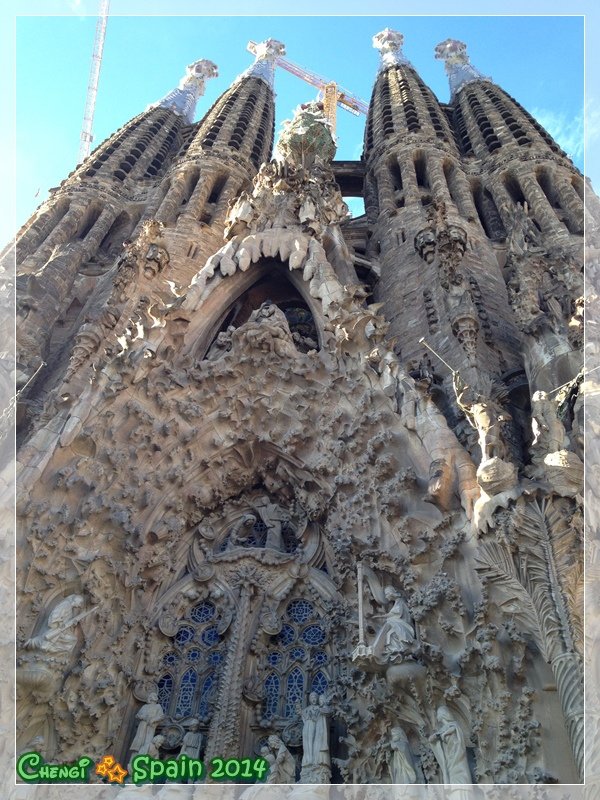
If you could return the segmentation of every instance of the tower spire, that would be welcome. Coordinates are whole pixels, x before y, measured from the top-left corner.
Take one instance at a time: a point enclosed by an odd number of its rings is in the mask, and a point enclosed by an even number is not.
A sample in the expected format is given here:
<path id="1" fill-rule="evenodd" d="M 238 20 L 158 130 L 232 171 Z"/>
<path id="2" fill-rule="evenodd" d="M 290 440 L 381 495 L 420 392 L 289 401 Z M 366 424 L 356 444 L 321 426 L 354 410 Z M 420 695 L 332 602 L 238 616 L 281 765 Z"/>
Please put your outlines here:
<path id="1" fill-rule="evenodd" d="M 187 66 L 185 75 L 181 80 L 178 87 L 169 92 L 166 96 L 159 101 L 149 106 L 149 108 L 160 107 L 167 108 L 177 115 L 185 118 L 188 123 L 192 124 L 197 101 L 204 93 L 206 80 L 218 76 L 217 66 L 210 60 L 202 59 Z"/>
<path id="2" fill-rule="evenodd" d="M 448 74 L 451 94 L 453 98 L 460 88 L 468 83 L 481 80 L 491 80 L 480 72 L 471 64 L 466 51 L 466 44 L 460 41 L 452 39 L 448 39 L 436 45 L 435 52 L 435 58 L 444 61 L 446 73 Z"/>
<path id="3" fill-rule="evenodd" d="M 249 42 L 247 49 L 256 56 L 256 61 L 243 73 L 239 76 L 238 80 L 248 77 L 253 77 L 261 79 L 273 89 L 274 81 L 275 62 L 277 57 L 286 55 L 285 45 L 277 40 L 270 38 L 260 43 Z"/>
<path id="4" fill-rule="evenodd" d="M 393 66 L 400 65 L 412 66 L 411 62 L 406 58 L 402 52 L 402 48 L 404 37 L 402 33 L 387 28 L 372 37 L 373 47 L 380 51 L 381 61 L 379 73 Z"/>

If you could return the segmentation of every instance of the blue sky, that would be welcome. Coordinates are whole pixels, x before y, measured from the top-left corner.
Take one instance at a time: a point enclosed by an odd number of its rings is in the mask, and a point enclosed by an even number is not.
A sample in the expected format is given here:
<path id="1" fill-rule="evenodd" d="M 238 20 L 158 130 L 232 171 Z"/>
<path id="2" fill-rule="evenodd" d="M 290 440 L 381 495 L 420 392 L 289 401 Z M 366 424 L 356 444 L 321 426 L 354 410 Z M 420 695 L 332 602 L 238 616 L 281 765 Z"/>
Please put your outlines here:
<path id="1" fill-rule="evenodd" d="M 246 49 L 247 41 L 273 37 L 285 42 L 289 59 L 338 82 L 368 102 L 379 57 L 371 45 L 371 36 L 388 25 L 405 34 L 405 53 L 442 102 L 449 98 L 443 64 L 432 57 L 436 43 L 449 37 L 465 40 L 473 64 L 514 96 L 546 126 L 583 170 L 583 16 L 398 16 L 390 14 L 367 16 L 273 17 L 260 15 L 269 3 L 245 4 L 244 9 L 256 9 L 253 17 L 119 16 L 140 9 L 141 3 L 112 0 L 94 124 L 95 144 L 176 85 L 186 64 L 198 58 L 207 57 L 219 64 L 219 79 L 208 81 L 206 95 L 199 101 L 197 119 L 253 59 Z M 16 158 L 17 174 L 15 223 L 20 226 L 47 195 L 47 189 L 58 184 L 76 164 L 95 25 L 96 1 L 74 0 L 68 3 L 20 3 L 32 13 L 57 6 L 74 13 L 64 16 L 19 16 L 16 20 Z M 276 76 L 277 128 L 298 103 L 316 96 L 311 86 L 279 69 Z M 364 121 L 340 110 L 338 114 L 338 158 L 360 158 Z M 173 12 L 206 8 L 206 3 L 169 3 Z M 146 13 L 165 11 L 165 4 L 147 2 L 142 5 Z M 374 11 L 399 4 L 369 2 Z M 344 3 L 347 15 L 364 4 Z M 318 5 L 324 13 L 335 4 L 323 2 Z M 223 3 L 223 11 L 233 11 L 234 3 Z M 309 15 L 311 3 L 302 4 Z M 550 13 L 552 3 L 543 3 Z"/>

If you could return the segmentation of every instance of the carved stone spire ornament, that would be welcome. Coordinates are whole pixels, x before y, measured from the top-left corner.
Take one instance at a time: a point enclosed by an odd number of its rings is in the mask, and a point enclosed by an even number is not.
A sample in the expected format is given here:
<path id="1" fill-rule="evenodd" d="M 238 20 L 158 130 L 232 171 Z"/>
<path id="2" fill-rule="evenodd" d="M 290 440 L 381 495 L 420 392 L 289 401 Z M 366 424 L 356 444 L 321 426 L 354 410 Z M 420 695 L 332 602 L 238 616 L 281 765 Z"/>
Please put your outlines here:
<path id="1" fill-rule="evenodd" d="M 274 78 L 276 61 L 277 57 L 285 56 L 286 52 L 284 44 L 275 39 L 270 38 L 260 43 L 249 42 L 247 48 L 256 58 L 255 62 L 243 73 L 239 76 L 238 81 L 247 77 L 252 77 L 261 79 L 272 89 L 274 86 Z"/>
<path id="2" fill-rule="evenodd" d="M 402 52 L 402 47 L 404 40 L 403 34 L 388 28 L 387 28 L 372 37 L 373 48 L 380 50 L 381 62 L 379 68 L 380 72 L 397 65 L 401 65 L 412 66 L 410 62 Z"/>
<path id="3" fill-rule="evenodd" d="M 189 125 L 194 121 L 195 110 L 198 100 L 204 93 L 206 80 L 218 77 L 218 68 L 211 60 L 203 59 L 186 66 L 186 75 L 180 81 L 179 85 L 158 102 L 149 106 L 149 108 L 159 107 L 168 109 L 178 116 L 182 116 Z"/>
<path id="4" fill-rule="evenodd" d="M 436 46 L 435 51 L 435 58 L 444 61 L 445 69 L 449 79 L 451 93 L 452 97 L 465 85 L 472 82 L 484 80 L 491 81 L 474 67 L 470 62 L 467 52 L 466 44 L 460 41 L 453 39 L 447 39 Z"/>

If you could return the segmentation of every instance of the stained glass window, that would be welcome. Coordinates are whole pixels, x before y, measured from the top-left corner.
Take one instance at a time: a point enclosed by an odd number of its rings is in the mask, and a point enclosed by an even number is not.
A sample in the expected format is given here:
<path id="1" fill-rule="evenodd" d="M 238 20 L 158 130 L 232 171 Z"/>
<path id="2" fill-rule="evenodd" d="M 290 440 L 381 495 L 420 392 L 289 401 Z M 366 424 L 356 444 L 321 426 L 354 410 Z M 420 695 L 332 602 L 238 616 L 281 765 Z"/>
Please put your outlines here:
<path id="1" fill-rule="evenodd" d="M 211 626 L 203 631 L 201 635 L 201 641 L 209 647 L 219 642 L 220 638 L 218 631 L 216 626 Z"/>
<path id="2" fill-rule="evenodd" d="M 311 687 L 311 691 L 316 693 L 320 695 L 325 693 L 327 689 L 328 685 L 328 681 L 326 677 L 320 669 L 314 676 L 312 680 Z"/>
<path id="3" fill-rule="evenodd" d="M 173 677 L 169 674 L 164 674 L 159 680 L 157 684 L 158 688 L 158 701 L 166 714 L 170 704 L 173 685 Z"/>
<path id="4" fill-rule="evenodd" d="M 194 629 L 188 626 L 185 626 L 180 628 L 174 638 L 176 643 L 181 646 L 187 643 L 193 638 L 195 633 Z"/>
<path id="5" fill-rule="evenodd" d="M 190 618 L 197 623 L 205 623 L 214 617 L 215 613 L 215 606 L 210 601 L 204 601 L 192 609 L 190 613 Z"/>
<path id="6" fill-rule="evenodd" d="M 296 715 L 298 708 L 302 703 L 304 692 L 304 676 L 301 670 L 296 666 L 288 676 L 286 690 L 286 701 L 284 715 L 286 717 L 291 717 Z"/>
<path id="7" fill-rule="evenodd" d="M 190 650 L 187 653 L 187 660 L 193 663 L 199 661 L 201 657 L 201 651 L 195 648 Z"/>
<path id="8" fill-rule="evenodd" d="M 202 688 L 198 708 L 198 712 L 201 719 L 207 719 L 210 714 L 210 703 L 216 683 L 215 673 L 211 672 L 205 679 Z"/>
<path id="9" fill-rule="evenodd" d="M 224 657 L 222 653 L 218 651 L 212 652 L 208 654 L 207 660 L 211 665 L 216 666 L 222 663 L 224 659 Z"/>
<path id="10" fill-rule="evenodd" d="M 278 708 L 280 684 L 280 679 L 278 675 L 272 672 L 267 677 L 264 684 L 265 691 L 264 710 L 264 715 L 266 719 L 270 719 L 275 716 L 276 716 Z"/>
<path id="11" fill-rule="evenodd" d="M 197 673 L 192 669 L 188 669 L 184 674 L 181 680 L 175 714 L 176 717 L 181 717 L 188 716 L 192 710 L 194 692 L 197 681 Z"/>
<path id="12" fill-rule="evenodd" d="M 326 692 L 330 679 L 326 671 L 329 658 L 323 647 L 327 639 L 326 629 L 321 623 L 321 619 L 312 602 L 305 598 L 295 598 L 288 603 L 285 612 L 286 620 L 279 634 L 271 637 L 270 642 L 272 649 L 265 654 L 265 667 L 263 712 L 267 720 L 277 716 L 292 718 L 306 705 L 308 695 L 311 690 L 321 694 Z"/>
<path id="13" fill-rule="evenodd" d="M 310 645 L 314 645 L 321 644 L 325 639 L 325 634 L 323 628 L 317 625 L 310 625 L 302 631 L 301 637 L 303 641 Z"/>
<path id="14" fill-rule="evenodd" d="M 168 667 L 176 665 L 179 661 L 179 658 L 176 653 L 171 651 L 164 655 L 163 660 L 163 664 Z"/>
<path id="15" fill-rule="evenodd" d="M 288 605 L 287 612 L 288 616 L 296 623 L 301 624 L 307 621 L 312 617 L 314 610 L 313 604 L 304 599 L 295 599 Z"/>

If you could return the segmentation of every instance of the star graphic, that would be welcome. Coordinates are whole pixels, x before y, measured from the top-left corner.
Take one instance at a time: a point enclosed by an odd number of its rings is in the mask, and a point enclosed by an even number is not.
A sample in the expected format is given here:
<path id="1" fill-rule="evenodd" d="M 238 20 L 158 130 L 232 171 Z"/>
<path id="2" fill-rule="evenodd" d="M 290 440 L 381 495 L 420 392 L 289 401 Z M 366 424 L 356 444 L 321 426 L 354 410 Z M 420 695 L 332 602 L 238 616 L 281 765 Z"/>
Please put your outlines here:
<path id="1" fill-rule="evenodd" d="M 101 761 L 97 763 L 95 771 L 97 775 L 104 776 L 109 775 L 110 768 L 115 764 L 115 760 L 113 756 L 107 754 Z"/>
<path id="2" fill-rule="evenodd" d="M 108 771 L 108 777 L 110 782 L 116 782 L 122 784 L 124 781 L 124 779 L 128 773 L 127 770 L 123 769 L 120 763 L 116 763 L 112 770 Z"/>

